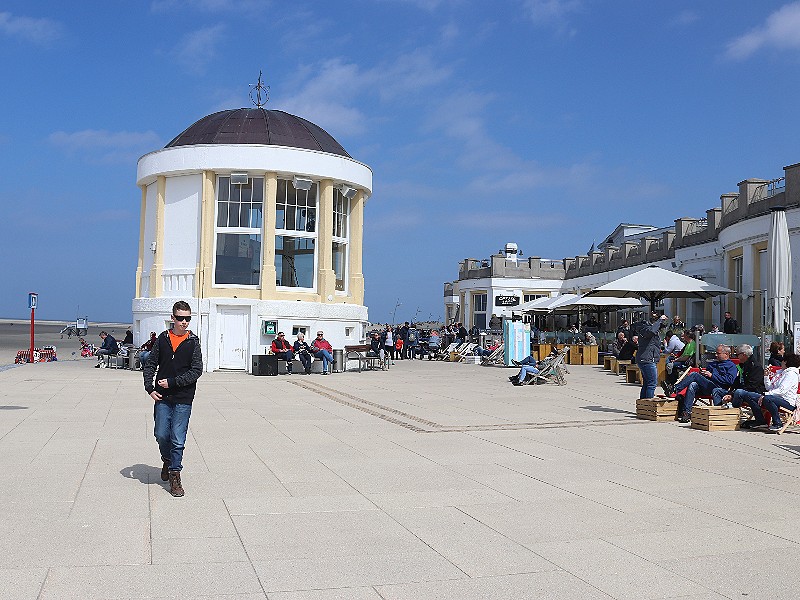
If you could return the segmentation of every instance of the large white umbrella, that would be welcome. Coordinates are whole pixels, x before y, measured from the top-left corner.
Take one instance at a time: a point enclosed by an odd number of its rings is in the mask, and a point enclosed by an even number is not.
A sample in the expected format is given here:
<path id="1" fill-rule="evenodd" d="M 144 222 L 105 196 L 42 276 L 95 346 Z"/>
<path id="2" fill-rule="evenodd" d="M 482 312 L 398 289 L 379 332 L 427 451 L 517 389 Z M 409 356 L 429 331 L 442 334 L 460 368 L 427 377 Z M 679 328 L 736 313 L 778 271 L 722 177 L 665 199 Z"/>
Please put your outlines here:
<path id="1" fill-rule="evenodd" d="M 767 300 L 769 320 L 777 333 L 783 333 L 787 330 L 791 330 L 791 306 L 792 280 L 791 253 L 788 230 L 784 207 L 777 207 L 773 209 L 768 241 L 768 255 L 769 275 L 767 295 Z"/>
<path id="2" fill-rule="evenodd" d="M 539 312 L 543 313 L 552 312 L 553 309 L 558 306 L 575 300 L 580 297 L 576 294 L 563 294 L 556 297 L 538 299 L 543 301 L 531 306 L 529 306 L 522 312 Z"/>
<path id="3" fill-rule="evenodd" d="M 573 300 L 564 302 L 552 307 L 552 310 L 556 312 L 574 312 L 579 310 L 608 311 L 612 311 L 616 309 L 630 309 L 647 308 L 647 303 L 639 299 L 633 298 L 618 297 L 586 296 L 585 295 Z"/>
<path id="4" fill-rule="evenodd" d="M 695 298 L 704 299 L 733 292 L 733 290 L 706 283 L 701 280 L 651 265 L 629 275 L 603 285 L 587 293 L 586 296 L 616 297 L 625 298 L 641 298 L 649 302 L 651 311 L 655 309 L 655 305 L 666 298 Z"/>

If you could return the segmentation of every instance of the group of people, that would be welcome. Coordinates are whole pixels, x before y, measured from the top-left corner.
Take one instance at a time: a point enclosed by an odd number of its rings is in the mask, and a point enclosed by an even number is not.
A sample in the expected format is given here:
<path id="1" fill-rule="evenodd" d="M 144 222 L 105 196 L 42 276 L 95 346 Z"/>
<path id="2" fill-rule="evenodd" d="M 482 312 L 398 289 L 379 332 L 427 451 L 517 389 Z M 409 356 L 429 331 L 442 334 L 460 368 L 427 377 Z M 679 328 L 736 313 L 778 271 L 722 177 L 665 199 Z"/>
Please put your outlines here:
<path id="1" fill-rule="evenodd" d="M 282 360 L 286 361 L 287 374 L 293 374 L 293 359 L 298 358 L 303 366 L 303 374 L 311 374 L 311 366 L 314 359 L 322 360 L 322 375 L 328 375 L 333 361 L 333 349 L 331 345 L 324 337 L 324 331 L 317 331 L 316 337 L 310 344 L 306 342 L 304 333 L 299 332 L 293 344 L 286 340 L 284 332 L 279 332 L 271 345 L 272 353 Z"/>

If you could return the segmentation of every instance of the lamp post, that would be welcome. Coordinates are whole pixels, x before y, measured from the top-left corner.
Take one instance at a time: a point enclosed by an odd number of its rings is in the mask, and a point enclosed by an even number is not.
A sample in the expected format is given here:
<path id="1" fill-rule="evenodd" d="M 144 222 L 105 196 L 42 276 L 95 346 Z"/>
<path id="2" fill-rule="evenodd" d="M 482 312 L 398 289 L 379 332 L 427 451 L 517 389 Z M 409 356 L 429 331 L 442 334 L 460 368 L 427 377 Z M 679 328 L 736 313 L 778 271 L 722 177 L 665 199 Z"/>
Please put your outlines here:
<path id="1" fill-rule="evenodd" d="M 398 299 L 394 308 L 392 321 L 392 325 L 393 327 L 396 323 L 395 322 L 396 312 L 398 307 L 402 305 L 398 297 Z"/>

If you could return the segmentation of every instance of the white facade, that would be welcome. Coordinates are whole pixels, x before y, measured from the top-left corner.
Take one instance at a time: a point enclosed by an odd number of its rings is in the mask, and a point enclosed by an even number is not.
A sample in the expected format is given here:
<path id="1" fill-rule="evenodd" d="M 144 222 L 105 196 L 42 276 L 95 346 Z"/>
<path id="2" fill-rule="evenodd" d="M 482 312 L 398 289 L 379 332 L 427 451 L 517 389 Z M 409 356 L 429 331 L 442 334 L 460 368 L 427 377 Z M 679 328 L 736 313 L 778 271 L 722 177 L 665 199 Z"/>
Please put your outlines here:
<path id="1" fill-rule="evenodd" d="M 138 162 L 137 181 L 142 191 L 139 265 L 137 269 L 137 294 L 132 303 L 135 344 L 144 343 L 151 331 L 159 332 L 168 327 L 173 302 L 184 299 L 192 306 L 193 318 L 190 328 L 200 338 L 207 372 L 219 369 L 251 370 L 251 355 L 266 353 L 275 335 L 264 334 L 264 321 L 274 321 L 292 343 L 296 331 L 304 331 L 309 342 L 320 329 L 335 349 L 362 342 L 369 313 L 363 303 L 363 279 L 361 262 L 364 203 L 372 191 L 372 174 L 369 167 L 346 156 L 293 147 L 256 144 L 207 144 L 169 147 L 143 156 Z M 308 225 L 291 233 L 293 241 L 302 240 L 311 249 L 291 255 L 291 259 L 313 264 L 314 273 L 307 284 L 279 285 L 282 273 L 275 267 L 289 256 L 283 245 L 276 250 L 279 238 L 285 241 L 288 234 L 276 226 L 276 191 L 281 184 L 299 194 L 293 183 L 295 176 L 313 181 L 316 197 L 309 209 Z M 249 181 L 260 182 L 263 204 L 258 204 L 258 219 L 238 228 L 227 221 L 222 228 L 220 180 L 229 182 L 232 173 L 245 173 Z M 255 283 L 218 283 L 220 245 L 225 236 L 239 236 L 240 256 L 253 263 Z M 347 188 L 353 188 L 342 214 L 341 201 Z"/>

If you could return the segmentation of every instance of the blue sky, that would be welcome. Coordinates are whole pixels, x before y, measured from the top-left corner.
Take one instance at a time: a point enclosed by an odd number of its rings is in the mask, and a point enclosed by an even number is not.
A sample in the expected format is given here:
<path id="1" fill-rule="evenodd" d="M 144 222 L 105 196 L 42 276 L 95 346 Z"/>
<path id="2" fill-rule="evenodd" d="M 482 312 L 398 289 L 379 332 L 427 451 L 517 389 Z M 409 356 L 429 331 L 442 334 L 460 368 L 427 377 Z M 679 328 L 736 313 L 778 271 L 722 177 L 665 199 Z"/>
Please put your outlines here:
<path id="1" fill-rule="evenodd" d="M 0 317 L 25 317 L 28 290 L 40 292 L 40 318 L 71 319 L 79 309 L 93 320 L 129 320 L 137 253 L 140 193 L 135 184 L 136 159 L 159 148 L 194 121 L 217 110 L 249 106 L 248 89 L 262 68 L 272 93 L 268 106 L 306 117 L 329 131 L 353 156 L 374 170 L 374 192 L 366 207 L 364 261 L 367 302 L 372 320 L 387 320 L 399 300 L 398 320 L 442 314 L 442 282 L 456 278 L 459 259 L 487 257 L 508 241 L 516 241 L 525 254 L 556 258 L 583 253 L 622 221 L 667 225 L 680 216 L 701 216 L 742 179 L 781 177 L 783 166 L 800 161 L 800 75 L 800 2 L 736 0 L 645 2 L 638 0 L 353 0 L 345 2 L 283 2 L 264 0 L 109 1 L 101 2 L 5 1 L 0 8 L 3 92 L 0 96 L 0 195 L 5 217 L 0 224 Z"/>

